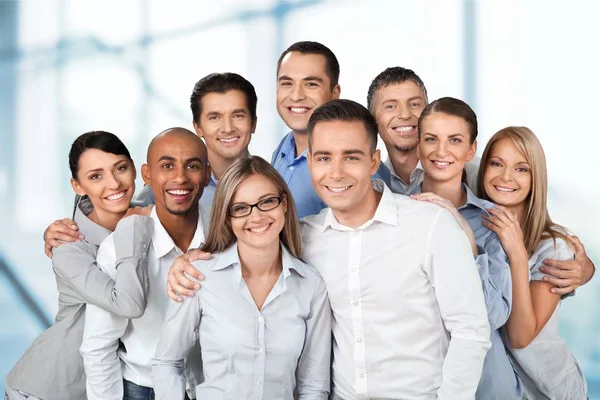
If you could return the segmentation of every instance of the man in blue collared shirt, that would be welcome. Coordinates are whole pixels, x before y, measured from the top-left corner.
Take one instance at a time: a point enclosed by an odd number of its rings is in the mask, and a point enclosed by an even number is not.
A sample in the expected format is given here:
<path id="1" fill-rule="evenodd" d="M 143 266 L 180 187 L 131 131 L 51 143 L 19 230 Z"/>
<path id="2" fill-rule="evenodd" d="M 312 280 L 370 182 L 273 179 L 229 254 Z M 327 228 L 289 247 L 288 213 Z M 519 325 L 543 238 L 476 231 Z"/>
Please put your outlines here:
<path id="1" fill-rule="evenodd" d="M 307 161 L 308 134 L 307 127 L 309 118 L 317 107 L 331 100 L 339 98 L 341 89 L 338 83 L 339 73 L 339 64 L 333 52 L 325 46 L 316 42 L 297 42 L 284 51 L 278 60 L 277 69 L 277 107 L 279 115 L 291 130 L 282 140 L 273 154 L 271 163 L 284 178 L 294 198 L 300 218 L 320 212 L 326 205 L 318 196 L 313 188 Z"/>

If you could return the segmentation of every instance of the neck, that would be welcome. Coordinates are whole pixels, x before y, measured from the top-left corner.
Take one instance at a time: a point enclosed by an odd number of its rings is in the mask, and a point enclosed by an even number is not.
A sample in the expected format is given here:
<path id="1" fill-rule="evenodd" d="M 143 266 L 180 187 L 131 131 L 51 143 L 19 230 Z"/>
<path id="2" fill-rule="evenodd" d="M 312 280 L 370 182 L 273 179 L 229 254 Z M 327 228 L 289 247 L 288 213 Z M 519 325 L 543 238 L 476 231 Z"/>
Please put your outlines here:
<path id="1" fill-rule="evenodd" d="M 525 202 L 521 202 L 521 203 L 515 205 L 509 206 L 504 206 L 510 211 L 516 213 L 519 222 L 522 230 L 523 228 L 524 230 L 525 207 Z"/>
<path id="2" fill-rule="evenodd" d="M 208 161 L 211 168 L 211 172 L 217 180 L 221 179 L 225 171 L 239 158 L 248 156 L 248 150 L 246 149 L 236 158 L 231 159 L 227 159 L 220 157 L 213 153 L 209 152 L 208 155 Z"/>
<path id="3" fill-rule="evenodd" d="M 242 275 L 245 277 L 257 277 L 259 278 L 281 273 L 282 268 L 281 259 L 281 250 L 279 240 L 277 239 L 267 246 L 259 248 L 249 246 L 243 242 L 238 242 L 238 254 L 240 259 L 242 270 Z"/>
<path id="4" fill-rule="evenodd" d="M 422 193 L 430 192 L 434 193 L 443 198 L 450 201 L 456 209 L 457 208 L 462 207 L 466 202 L 467 193 L 462 190 L 462 184 L 460 175 L 456 178 L 451 180 L 442 182 L 431 179 L 426 175 L 425 176 L 422 185 Z"/>
<path id="5" fill-rule="evenodd" d="M 333 210 L 333 213 L 338 222 L 343 225 L 352 228 L 358 228 L 374 217 L 378 206 L 382 196 L 382 193 L 377 191 L 371 187 L 368 193 L 360 204 L 360 209 L 344 210 Z"/>
<path id="6" fill-rule="evenodd" d="M 398 150 L 393 146 L 386 146 L 391 163 L 394 169 L 394 173 L 402 179 L 406 183 L 410 183 L 410 176 L 416 167 L 419 161 L 417 156 L 416 149 L 414 149 L 409 152 L 402 152 Z"/>
<path id="7" fill-rule="evenodd" d="M 88 214 L 88 218 L 97 224 L 111 231 L 111 232 L 115 230 L 117 225 L 121 218 L 125 215 L 126 211 L 118 213 L 112 213 L 99 211 L 95 208 Z"/>
<path id="8" fill-rule="evenodd" d="M 293 135 L 295 143 L 295 148 L 296 154 L 295 152 L 295 157 L 297 157 L 301 154 L 307 149 L 308 145 L 308 134 L 305 132 L 299 132 L 293 131 Z"/>
<path id="9" fill-rule="evenodd" d="M 197 206 L 193 207 L 186 215 L 174 215 L 164 208 L 155 206 L 158 218 L 165 229 L 175 244 L 181 251 L 186 253 L 196 232 L 199 218 L 199 210 Z"/>

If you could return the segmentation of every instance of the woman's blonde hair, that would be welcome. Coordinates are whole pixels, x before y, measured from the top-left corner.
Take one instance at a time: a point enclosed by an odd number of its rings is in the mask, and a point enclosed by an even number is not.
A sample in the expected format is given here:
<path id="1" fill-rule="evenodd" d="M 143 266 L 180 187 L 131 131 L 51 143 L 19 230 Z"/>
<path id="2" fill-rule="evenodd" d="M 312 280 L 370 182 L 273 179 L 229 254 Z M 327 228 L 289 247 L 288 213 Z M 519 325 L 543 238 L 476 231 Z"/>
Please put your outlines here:
<path id="1" fill-rule="evenodd" d="M 547 210 L 547 170 L 545 154 L 537 137 L 529 128 L 511 126 L 500 130 L 492 136 L 483 152 L 478 177 L 478 197 L 491 201 L 485 190 L 484 183 L 485 170 L 488 166 L 493 147 L 499 140 L 509 138 L 530 166 L 531 180 L 531 190 L 525 201 L 526 203 L 521 227 L 523 231 L 525 244 L 529 257 L 534 253 L 541 240 L 551 238 L 555 240 L 559 238 L 565 239 L 566 229 L 552 221 Z"/>
<path id="2" fill-rule="evenodd" d="M 228 211 L 232 204 L 232 200 L 238 188 L 244 180 L 253 175 L 260 175 L 271 181 L 277 189 L 283 201 L 287 201 L 287 210 L 285 217 L 284 226 L 280 235 L 281 242 L 294 257 L 300 258 L 301 250 L 301 240 L 300 231 L 296 208 L 293 198 L 284 180 L 270 164 L 262 158 L 257 156 L 252 156 L 239 159 L 227 169 L 217 187 L 214 199 L 207 242 L 201 247 L 203 251 L 212 252 L 223 252 L 237 241 L 232 229 L 230 217 Z"/>

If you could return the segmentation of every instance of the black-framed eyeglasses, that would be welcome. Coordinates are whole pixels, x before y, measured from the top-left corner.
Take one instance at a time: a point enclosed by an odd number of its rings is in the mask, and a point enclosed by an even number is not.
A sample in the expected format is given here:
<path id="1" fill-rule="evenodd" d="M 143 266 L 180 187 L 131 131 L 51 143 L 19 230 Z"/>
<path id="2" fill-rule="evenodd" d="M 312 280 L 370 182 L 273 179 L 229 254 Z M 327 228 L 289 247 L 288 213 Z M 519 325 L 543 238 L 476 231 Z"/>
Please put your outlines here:
<path id="1" fill-rule="evenodd" d="M 274 196 L 263 199 L 255 204 L 237 203 L 229 207 L 228 212 L 229 216 L 233 218 L 239 218 L 247 216 L 251 214 L 253 208 L 255 207 L 264 212 L 272 210 L 276 208 L 281 204 L 282 198 L 279 196 Z"/>

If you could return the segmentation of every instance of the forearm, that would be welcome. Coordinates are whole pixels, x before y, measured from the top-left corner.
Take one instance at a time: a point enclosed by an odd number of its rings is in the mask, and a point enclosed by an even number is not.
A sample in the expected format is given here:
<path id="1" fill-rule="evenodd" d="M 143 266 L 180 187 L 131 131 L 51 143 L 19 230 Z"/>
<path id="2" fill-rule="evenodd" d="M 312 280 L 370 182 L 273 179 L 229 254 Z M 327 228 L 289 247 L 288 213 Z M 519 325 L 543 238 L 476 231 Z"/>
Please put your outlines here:
<path id="1" fill-rule="evenodd" d="M 156 400 L 182 400 L 185 398 L 186 386 L 186 382 L 183 373 L 183 359 L 174 361 L 153 359 L 152 380 Z"/>
<path id="2" fill-rule="evenodd" d="M 526 347 L 535 337 L 536 327 L 536 319 L 532 301 L 529 277 L 529 271 L 528 258 L 516 256 L 510 259 L 510 264 L 512 279 L 512 309 L 506 325 L 509 342 L 513 348 L 517 349 Z"/>

